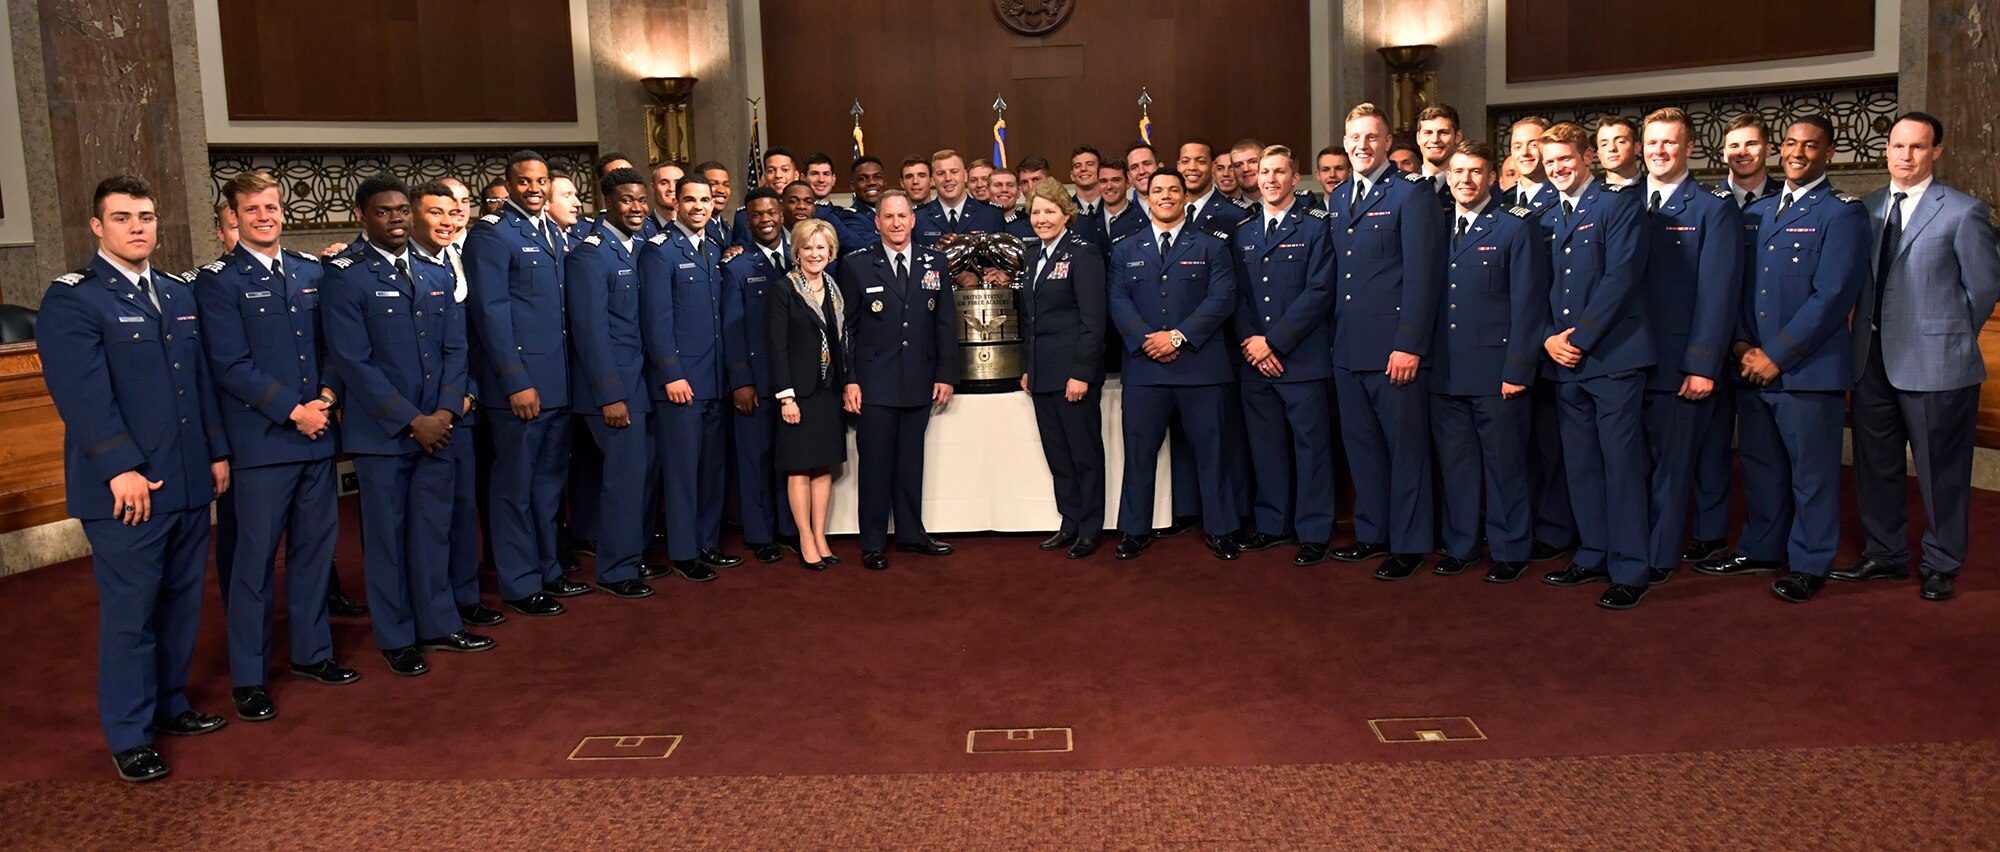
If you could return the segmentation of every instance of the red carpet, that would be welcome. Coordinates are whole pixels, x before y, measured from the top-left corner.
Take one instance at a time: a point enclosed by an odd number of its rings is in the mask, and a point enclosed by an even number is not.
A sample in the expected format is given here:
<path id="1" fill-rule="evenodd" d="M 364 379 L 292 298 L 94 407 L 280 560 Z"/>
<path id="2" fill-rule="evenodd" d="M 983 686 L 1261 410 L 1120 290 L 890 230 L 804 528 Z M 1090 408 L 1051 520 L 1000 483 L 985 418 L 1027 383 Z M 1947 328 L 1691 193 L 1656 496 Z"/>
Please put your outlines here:
<path id="1" fill-rule="evenodd" d="M 1457 760 L 1887 745 L 2000 739 L 2000 581 L 1989 558 L 1974 559 L 1951 603 L 1921 603 L 1913 583 L 1832 584 L 1808 606 L 1782 604 L 1759 578 L 1715 579 L 1682 571 L 1635 612 L 1609 613 L 1591 605 L 1601 588 L 1552 589 L 1530 579 L 1499 587 L 1472 575 L 1377 583 L 1364 564 L 1293 568 L 1288 548 L 1220 563 L 1191 535 L 1160 543 L 1138 562 L 1115 562 L 1107 550 L 1081 564 L 1035 550 L 1033 537 L 957 536 L 958 555 L 938 560 L 902 555 L 887 573 L 862 572 L 851 540 L 835 542 L 848 563 L 818 575 L 789 564 L 740 566 L 710 585 L 658 580 L 659 597 L 639 602 L 585 595 L 558 619 L 509 618 L 485 655 L 431 654 L 432 674 L 403 680 L 384 669 L 364 620 L 336 624 L 340 656 L 364 674 L 358 685 L 331 687 L 273 677 L 278 719 L 162 745 L 175 779 L 270 780 L 522 779 L 1078 770 Z M 95 594 L 86 560 L 0 579 L 0 647 L 9 647 L 0 781 L 112 779 L 95 712 Z M 191 694 L 198 708 L 230 716 L 221 611 L 211 585 Z M 968 729 L 1069 726 L 1075 746 L 1069 753 L 966 754 Z M 1385 745 L 1369 719 L 1469 715 L 1487 740 Z M 667 760 L 574 761 L 567 758 L 587 735 L 681 735 Z M 2000 516 L 2000 494 L 1974 493 L 1974 547 L 1985 547 Z M 360 559 L 350 532 L 340 557 L 351 590 L 358 590 Z"/>

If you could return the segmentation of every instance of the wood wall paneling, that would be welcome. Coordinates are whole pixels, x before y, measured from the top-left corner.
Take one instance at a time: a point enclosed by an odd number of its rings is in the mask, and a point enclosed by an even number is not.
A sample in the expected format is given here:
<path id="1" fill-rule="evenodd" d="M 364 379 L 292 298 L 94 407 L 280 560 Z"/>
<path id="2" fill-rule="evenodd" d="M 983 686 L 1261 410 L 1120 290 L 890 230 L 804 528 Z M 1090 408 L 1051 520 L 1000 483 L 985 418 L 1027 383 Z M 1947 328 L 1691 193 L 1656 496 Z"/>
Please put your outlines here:
<path id="1" fill-rule="evenodd" d="M 1983 200 L 1991 207 L 2000 207 L 2000 171 L 1993 167 L 1994 154 L 2000 150 L 2000 131 L 1991 119 L 1993 94 L 2000 85 L 2000 41 L 1991 34 L 1993 8 L 1991 0 L 1929 0 L 1927 12 L 1929 17 L 1928 90 L 1926 108 L 1946 125 L 1945 155 L 1938 163 L 1939 180 Z M 2000 319 L 1989 319 L 1979 339 L 1989 375 L 1981 390 L 1977 430 L 1979 446 L 2000 449 Z"/>
<path id="2" fill-rule="evenodd" d="M 62 520 L 68 517 L 65 501 L 62 447 L 64 429 L 45 387 L 37 347 L 30 343 L 0 346 L 0 533 Z"/>
<path id="3" fill-rule="evenodd" d="M 1745 4 L 1744 0 L 1686 0 L 1664 5 L 1643 0 L 1509 0 L 1506 4 L 1507 81 L 1522 82 L 1739 63 L 1867 51 L 1874 47 L 1874 0 L 1822 0 L 1808 4 L 1770 2 Z"/>
<path id="4" fill-rule="evenodd" d="M 568 0 L 291 0 L 279 4 L 256 0 L 218 0 L 228 110 L 232 120 L 357 121 L 574 122 L 577 114 Z"/>
<path id="5" fill-rule="evenodd" d="M 1311 152 L 1325 143 L 1310 139 L 1307 5 L 1290 0 L 1243 0 L 1225 6 L 1166 2 L 1080 2 L 1066 26 L 1042 38 L 1019 37 L 998 22 L 988 1 L 941 3 L 901 0 L 852 4 L 797 0 L 762 0 L 767 139 L 801 154 L 824 151 L 843 164 L 852 152 L 852 103 L 861 100 L 867 152 L 884 160 L 893 176 L 902 157 L 950 147 L 971 159 L 990 156 L 994 97 L 1006 97 L 1010 165 L 1033 153 L 1048 157 L 1062 178 L 1071 148 L 1089 143 L 1115 158 L 1138 134 L 1138 98 L 1142 85 L 1152 94 L 1152 141 L 1169 164 L 1181 137 L 1200 134 L 1222 148 L 1247 135 Z M 741 168 L 740 153 L 719 152 L 732 168 Z M 711 105 L 702 109 L 743 109 L 747 106 Z"/>

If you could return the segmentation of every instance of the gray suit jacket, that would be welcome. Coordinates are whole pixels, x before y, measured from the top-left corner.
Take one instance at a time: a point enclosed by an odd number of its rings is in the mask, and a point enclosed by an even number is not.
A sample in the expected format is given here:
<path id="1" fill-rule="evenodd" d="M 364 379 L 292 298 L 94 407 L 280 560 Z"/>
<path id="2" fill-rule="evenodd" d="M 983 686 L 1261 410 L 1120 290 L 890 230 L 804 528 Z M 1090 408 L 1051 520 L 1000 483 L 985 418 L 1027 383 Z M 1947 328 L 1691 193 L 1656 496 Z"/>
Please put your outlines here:
<path id="1" fill-rule="evenodd" d="M 1987 204 L 1933 180 L 1907 219 L 1886 280 L 1871 280 L 1856 305 L 1853 322 L 1856 372 L 1868 362 L 1876 287 L 1884 287 L 1880 322 L 1883 361 L 1890 383 L 1899 390 L 1918 392 L 1951 390 L 1980 384 L 1987 375 L 1978 343 L 1979 334 L 2000 297 L 2000 254 Z M 1891 194 L 1885 186 L 1864 199 L 1872 224 L 1871 270 L 1879 263 Z"/>

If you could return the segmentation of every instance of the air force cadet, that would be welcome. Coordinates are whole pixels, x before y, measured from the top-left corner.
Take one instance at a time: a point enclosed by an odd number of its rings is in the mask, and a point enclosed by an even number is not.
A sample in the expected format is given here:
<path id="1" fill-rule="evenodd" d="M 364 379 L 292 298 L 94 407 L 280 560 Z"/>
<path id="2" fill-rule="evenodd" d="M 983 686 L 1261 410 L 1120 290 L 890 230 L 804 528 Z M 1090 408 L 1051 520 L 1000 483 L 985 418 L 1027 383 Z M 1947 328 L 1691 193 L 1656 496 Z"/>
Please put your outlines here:
<path id="1" fill-rule="evenodd" d="M 915 211 L 914 241 L 920 246 L 932 247 L 946 234 L 1001 233 L 1006 227 L 999 208 L 970 197 L 966 183 L 963 159 L 957 152 L 947 149 L 932 154 L 931 173 L 937 192 L 936 198 Z"/>
<path id="2" fill-rule="evenodd" d="M 1865 542 L 1861 564 L 1833 573 L 1842 580 L 1904 577 L 1910 569 L 1906 532 L 1904 447 L 1913 450 L 1926 522 L 1922 543 L 1923 599 L 1949 600 L 1967 555 L 1970 476 L 1979 387 L 1987 375 L 1977 340 L 2000 295 L 2000 261 L 1988 206 L 1973 197 L 1935 181 L 1934 166 L 1943 152 L 1944 126 L 1936 117 L 1912 112 L 1893 125 L 1886 145 L 1890 184 L 1870 194 L 1863 205 L 1873 218 L 1875 278 L 1858 305 L 1854 319 L 1855 366 L 1861 376 L 1853 397 L 1855 475 Z"/>
<path id="3" fill-rule="evenodd" d="M 366 582 L 375 639 L 392 673 L 414 677 L 428 672 L 423 651 L 479 652 L 493 648 L 493 640 L 466 631 L 455 603 L 448 570 L 450 523 L 456 485 L 456 460 L 446 452 L 456 421 L 468 411 L 466 334 L 462 308 L 454 301 L 454 283 L 445 268 L 413 257 L 408 249 L 409 203 L 405 186 L 395 179 L 378 177 L 362 181 L 354 199 L 365 238 L 354 250 L 329 262 L 323 285 L 324 332 L 331 359 L 347 394 L 341 421 L 343 449 L 352 455 L 361 490 Z"/>
<path id="4" fill-rule="evenodd" d="M 796 550 L 796 527 L 786 502 L 780 495 L 781 474 L 775 466 L 779 405 L 771 395 L 782 388 L 772 386 L 766 300 L 772 292 L 788 284 L 785 275 L 790 271 L 792 248 L 786 238 L 777 194 L 761 189 L 751 192 L 745 202 L 750 239 L 742 254 L 722 265 L 723 316 L 727 382 L 731 390 L 735 485 L 744 541 L 761 563 L 779 562 L 786 548 Z"/>
<path id="5" fill-rule="evenodd" d="M 263 172 L 247 172 L 231 179 L 222 187 L 240 222 L 240 242 L 230 254 L 200 269 L 196 289 L 211 377 L 218 391 L 223 425 L 231 443 L 237 506 L 230 591 L 225 598 L 234 704 L 238 717 L 252 722 L 272 719 L 277 711 L 265 687 L 276 594 L 272 562 L 282 537 L 285 541 L 289 648 L 293 673 L 328 684 L 353 683 L 359 675 L 335 663 L 325 591 L 337 536 L 338 506 L 329 411 L 336 398 L 327 373 L 318 312 L 321 267 L 315 256 L 279 248 L 283 217 L 279 183 Z"/>
<path id="6" fill-rule="evenodd" d="M 107 178 L 96 187 L 90 225 L 99 247 L 89 266 L 57 278 L 46 291 L 40 308 L 39 338 L 48 390 L 63 422 L 67 511 L 81 521 L 89 543 L 99 602 L 98 705 L 100 720 L 119 776 L 130 782 L 152 781 L 169 771 L 153 745 L 154 734 L 192 736 L 219 730 L 227 721 L 192 709 L 185 694 L 200 616 L 201 589 L 210 535 L 209 503 L 230 485 L 229 447 L 208 372 L 195 298 L 182 278 L 149 267 L 158 231 L 152 190 L 144 180 L 124 175 Z"/>
<path id="7" fill-rule="evenodd" d="M 1548 261 L 1546 245 L 1527 207 L 1503 207 L 1492 191 L 1498 177 L 1498 152 L 1483 143 L 1460 143 L 1440 174 L 1454 197 L 1446 292 L 1449 308 L 1438 316 L 1430 389 L 1430 420 L 1440 472 L 1443 557 L 1433 571 L 1454 576 L 1479 562 L 1481 504 L 1484 494 L 1484 538 L 1492 560 L 1484 578 L 1495 583 L 1515 582 L 1524 572 L 1531 553 L 1532 521 L 1527 456 L 1532 415 L 1530 391 L 1545 360 L 1540 348 L 1547 313 Z"/>
<path id="8" fill-rule="evenodd" d="M 1255 191 L 1261 202 L 1258 213 L 1237 227 L 1231 247 L 1237 263 L 1238 282 L 1234 317 L 1242 360 L 1253 369 L 1242 372 L 1242 401 L 1248 433 L 1258 438 L 1246 442 L 1255 471 L 1254 504 L 1255 532 L 1242 542 L 1245 550 L 1262 550 L 1296 538 L 1299 544 L 1294 563 L 1307 566 L 1324 561 L 1332 533 L 1334 500 L 1331 421 L 1325 385 L 1332 374 L 1330 313 L 1336 266 L 1325 210 L 1293 193 L 1299 177 L 1291 150 L 1273 145 L 1252 156 L 1259 158 Z"/>
<path id="9" fill-rule="evenodd" d="M 1719 575 L 1776 573 L 1789 558 L 1790 573 L 1773 582 L 1773 593 L 1789 602 L 1806 602 L 1822 587 L 1839 539 L 1842 424 L 1847 391 L 1855 384 L 1848 318 L 1867 281 L 1868 214 L 1860 199 L 1835 190 L 1825 180 L 1835 141 L 1830 121 L 1810 114 L 1787 127 L 1780 157 L 1787 179 L 1779 196 L 1754 202 L 1748 210 L 1762 223 L 1757 244 L 1747 261 L 1752 267 L 1733 344 L 1742 372 L 1759 390 L 1739 399 L 1739 441 L 1746 493 L 1746 521 L 1734 555 L 1696 565 L 1698 571 Z"/>

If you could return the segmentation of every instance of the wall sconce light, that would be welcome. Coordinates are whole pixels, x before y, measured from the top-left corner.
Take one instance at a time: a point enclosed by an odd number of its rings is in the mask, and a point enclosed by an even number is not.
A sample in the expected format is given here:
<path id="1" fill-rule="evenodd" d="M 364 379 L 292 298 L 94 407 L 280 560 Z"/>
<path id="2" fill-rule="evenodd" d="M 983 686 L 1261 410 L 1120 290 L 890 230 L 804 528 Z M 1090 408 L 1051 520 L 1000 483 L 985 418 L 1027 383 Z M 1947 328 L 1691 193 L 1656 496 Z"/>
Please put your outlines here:
<path id="1" fill-rule="evenodd" d="M 653 162 L 692 162 L 691 138 L 689 117 L 692 90 L 697 81 L 696 77 L 648 77 L 641 80 L 642 85 L 652 100 L 645 109 L 645 126 L 649 159 Z"/>
<path id="2" fill-rule="evenodd" d="M 1378 51 L 1392 72 L 1391 121 L 1392 131 L 1397 134 L 1408 134 L 1414 131 L 1417 115 L 1436 100 L 1436 85 L 1435 72 L 1423 70 L 1437 49 L 1435 44 L 1382 47 Z"/>

